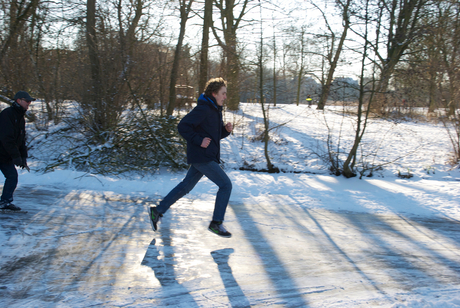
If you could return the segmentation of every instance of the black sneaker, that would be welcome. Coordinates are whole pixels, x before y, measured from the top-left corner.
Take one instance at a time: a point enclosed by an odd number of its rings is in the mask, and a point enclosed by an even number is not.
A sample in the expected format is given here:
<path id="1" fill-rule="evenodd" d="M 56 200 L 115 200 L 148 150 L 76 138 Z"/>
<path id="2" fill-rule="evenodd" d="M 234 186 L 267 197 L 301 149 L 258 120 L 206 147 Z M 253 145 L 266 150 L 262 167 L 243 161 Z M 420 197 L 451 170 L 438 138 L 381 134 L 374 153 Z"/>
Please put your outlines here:
<path id="1" fill-rule="evenodd" d="M 222 222 L 216 222 L 212 221 L 209 226 L 208 229 L 209 231 L 222 237 L 230 238 L 232 236 L 230 232 L 227 231 L 224 227 Z"/>
<path id="2" fill-rule="evenodd" d="M 158 231 L 157 224 L 163 216 L 163 215 L 157 212 L 156 207 L 148 207 L 148 209 L 150 221 L 153 231 Z"/>
<path id="3" fill-rule="evenodd" d="M 2 201 L 0 204 L 0 210 L 15 211 L 21 211 L 21 208 L 9 202 Z"/>

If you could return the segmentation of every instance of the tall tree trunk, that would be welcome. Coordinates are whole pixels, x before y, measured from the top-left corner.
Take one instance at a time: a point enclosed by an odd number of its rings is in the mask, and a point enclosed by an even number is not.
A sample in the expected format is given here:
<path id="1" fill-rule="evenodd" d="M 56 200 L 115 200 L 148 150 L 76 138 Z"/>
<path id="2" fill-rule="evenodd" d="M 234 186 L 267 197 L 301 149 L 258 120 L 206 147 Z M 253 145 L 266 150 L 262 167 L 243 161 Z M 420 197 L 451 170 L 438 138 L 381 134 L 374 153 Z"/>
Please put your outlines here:
<path id="1" fill-rule="evenodd" d="M 220 38 L 215 27 L 211 27 L 214 35 L 219 45 L 223 48 L 227 60 L 226 65 L 228 93 L 227 108 L 231 110 L 238 110 L 240 97 L 239 94 L 239 77 L 240 65 L 239 56 L 237 50 L 237 37 L 236 32 L 243 17 L 247 12 L 246 8 L 249 0 L 240 1 L 238 4 L 242 6 L 239 16 L 235 18 L 234 14 L 235 0 L 214 0 L 214 4 L 221 11 L 221 24 L 224 40 Z"/>
<path id="2" fill-rule="evenodd" d="M 343 165 L 343 169 L 342 173 L 345 177 L 349 178 L 355 176 L 354 167 L 356 162 L 356 158 L 359 146 L 366 129 L 369 116 L 370 112 L 370 106 L 372 102 L 373 98 L 372 92 L 368 100 L 368 105 L 364 114 L 365 91 L 367 91 L 365 81 L 365 68 L 367 57 L 369 43 L 368 38 L 369 17 L 368 16 L 368 6 L 369 0 L 366 3 L 366 13 L 365 24 L 364 45 L 362 58 L 361 63 L 360 86 L 358 104 L 358 109 L 356 121 L 356 127 L 355 136 L 353 144 Z"/>
<path id="3" fill-rule="evenodd" d="M 413 40 L 418 34 L 418 26 L 422 8 L 427 4 L 428 0 L 407 0 L 403 1 L 387 0 L 381 0 L 381 10 L 388 10 L 389 25 L 387 35 L 388 39 L 386 43 L 386 55 L 378 55 L 378 48 L 376 51 L 381 63 L 381 73 L 380 80 L 377 86 L 377 102 L 382 113 L 385 113 L 386 106 L 388 105 L 386 94 L 395 68 Z M 377 29 L 376 34 L 380 35 L 382 29 Z"/>
<path id="4" fill-rule="evenodd" d="M 91 74 L 91 87 L 89 90 L 89 104 L 91 105 L 94 118 L 94 128 L 98 131 L 103 131 L 107 129 L 108 125 L 104 116 L 102 93 L 101 70 L 98 54 L 98 50 L 96 36 L 96 0 L 87 0 L 87 9 L 86 32 L 86 37 L 88 48 L 88 53 L 90 62 Z"/>
<path id="5" fill-rule="evenodd" d="M 120 43 L 121 47 L 121 51 L 123 70 L 122 74 L 120 76 L 120 80 L 123 82 L 129 74 L 130 68 L 130 61 L 133 54 L 134 46 L 136 41 L 135 32 L 139 24 L 140 18 L 142 17 L 143 13 L 144 0 L 137 0 L 134 6 L 134 10 L 135 14 L 132 20 L 128 20 L 128 28 L 125 34 L 124 30 L 123 13 L 124 6 L 123 6 L 122 0 L 118 0 L 117 10 L 118 12 L 119 34 Z"/>
<path id="6" fill-rule="evenodd" d="M 239 58 L 237 54 L 236 47 L 236 36 L 235 36 L 228 40 L 229 44 L 227 46 L 227 53 L 226 51 L 227 59 L 227 82 L 229 97 L 227 101 L 227 108 L 230 110 L 239 110 L 239 102 L 240 98 L 239 93 L 239 73 L 240 69 L 239 65 Z"/>
<path id="7" fill-rule="evenodd" d="M 108 95 L 108 100 L 111 100 L 111 104 L 117 108 L 111 108 L 110 118 L 117 118 L 122 109 L 126 100 L 123 96 L 121 99 L 115 99 L 129 90 L 128 84 L 130 81 L 132 68 L 135 63 L 133 61 L 134 49 L 136 45 L 136 30 L 142 17 L 145 0 L 139 0 L 131 1 L 132 8 L 129 8 L 129 12 L 134 11 L 134 16 L 125 14 L 126 8 L 122 0 L 118 0 L 117 8 L 118 18 L 118 27 L 122 70 L 111 87 L 112 93 Z"/>
<path id="8" fill-rule="evenodd" d="M 193 0 L 189 0 L 187 4 L 187 0 L 180 0 L 180 15 L 181 19 L 179 36 L 174 55 L 174 59 L 172 67 L 170 79 L 169 96 L 169 101 L 167 109 L 167 115 L 172 115 L 174 110 L 176 106 L 176 89 L 177 77 L 179 68 L 181 52 L 182 47 L 185 34 L 186 25 Z"/>
<path id="9" fill-rule="evenodd" d="M 298 76 L 297 90 L 296 99 L 296 105 L 299 106 L 301 89 L 302 82 L 303 78 L 304 68 L 304 57 L 305 43 L 304 38 L 305 34 L 305 30 L 302 26 L 300 42 L 301 46 L 300 55 L 300 66 Z"/>
<path id="10" fill-rule="evenodd" d="M 203 30 L 201 50 L 200 57 L 200 64 L 199 87 L 199 93 L 203 92 L 206 84 L 208 80 L 208 60 L 209 38 L 209 30 L 212 23 L 212 0 L 205 0 L 204 20 L 203 25 Z"/>
<path id="11" fill-rule="evenodd" d="M 331 60 L 332 57 L 328 57 L 329 63 L 329 69 L 325 83 L 322 88 L 322 92 L 318 104 L 317 109 L 323 110 L 328 98 L 334 75 L 343 47 L 350 25 L 349 10 L 351 4 L 351 0 L 347 0 L 347 2 L 343 5 L 342 10 L 343 31 L 332 61 Z M 334 42 L 332 41 L 331 53 L 332 56 L 333 50 Z M 332 40 L 334 39 L 334 35 L 331 28 L 330 30 L 332 34 Z"/>

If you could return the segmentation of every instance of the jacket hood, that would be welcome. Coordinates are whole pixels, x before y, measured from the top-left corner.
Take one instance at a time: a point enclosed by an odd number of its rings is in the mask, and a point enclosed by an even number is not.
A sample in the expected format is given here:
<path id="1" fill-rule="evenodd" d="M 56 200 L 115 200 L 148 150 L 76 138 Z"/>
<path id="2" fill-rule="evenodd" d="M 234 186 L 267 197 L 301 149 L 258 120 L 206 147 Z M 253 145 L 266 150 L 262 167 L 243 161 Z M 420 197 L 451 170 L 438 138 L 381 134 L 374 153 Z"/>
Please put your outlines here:
<path id="1" fill-rule="evenodd" d="M 218 106 L 216 101 L 214 97 L 210 97 L 202 93 L 198 99 L 197 103 L 198 105 L 203 104 L 211 106 L 215 108 L 220 111 L 222 111 L 222 106 Z"/>

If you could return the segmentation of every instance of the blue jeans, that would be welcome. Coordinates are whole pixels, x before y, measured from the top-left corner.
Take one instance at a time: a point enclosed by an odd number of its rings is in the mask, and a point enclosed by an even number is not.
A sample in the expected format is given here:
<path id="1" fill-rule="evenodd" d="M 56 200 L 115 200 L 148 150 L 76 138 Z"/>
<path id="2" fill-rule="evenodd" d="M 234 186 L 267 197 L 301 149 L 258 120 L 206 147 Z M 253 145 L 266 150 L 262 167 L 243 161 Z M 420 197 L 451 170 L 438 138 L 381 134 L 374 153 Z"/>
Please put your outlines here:
<path id="1" fill-rule="evenodd" d="M 204 175 L 219 187 L 216 197 L 212 221 L 223 221 L 230 196 L 232 188 L 232 184 L 231 181 L 227 175 L 222 169 L 217 162 L 211 160 L 211 162 L 191 164 L 185 178 L 173 189 L 169 193 L 158 205 L 157 210 L 160 213 L 164 213 L 178 200 L 191 191 L 202 177 Z"/>
<path id="2" fill-rule="evenodd" d="M 3 191 L 1 197 L 1 201 L 13 202 L 13 194 L 17 186 L 18 180 L 18 173 L 13 163 L 4 163 L 0 162 L 0 169 L 6 179 L 3 187 Z"/>

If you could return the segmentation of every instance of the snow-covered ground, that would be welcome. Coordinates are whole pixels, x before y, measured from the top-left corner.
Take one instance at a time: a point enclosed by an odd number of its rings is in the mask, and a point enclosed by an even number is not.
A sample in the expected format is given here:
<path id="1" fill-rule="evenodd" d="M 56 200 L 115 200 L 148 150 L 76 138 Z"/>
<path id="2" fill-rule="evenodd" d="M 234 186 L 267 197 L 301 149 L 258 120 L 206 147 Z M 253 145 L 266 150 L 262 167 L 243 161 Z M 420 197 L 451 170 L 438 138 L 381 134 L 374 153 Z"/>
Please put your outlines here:
<path id="1" fill-rule="evenodd" d="M 27 210 L 27 215 L 0 215 L 0 306 L 5 307 L 84 307 L 93 306 L 116 307 L 361 307 L 460 307 L 460 172 L 448 164 L 451 146 L 443 125 L 409 122 L 393 123 L 375 120 L 369 126 L 362 151 L 368 156 L 362 163 L 371 166 L 392 161 L 369 177 L 347 179 L 330 175 L 317 154 L 324 153 L 329 128 L 335 148 L 340 138 L 340 146 L 346 148 L 351 144 L 353 121 L 342 117 L 339 108 L 330 108 L 325 113 L 302 106 L 282 106 L 270 109 L 271 126 L 280 125 L 274 132 L 270 152 L 274 166 L 293 172 L 274 174 L 240 171 L 238 167 L 266 168 L 262 143 L 252 140 L 262 122 L 259 105 L 243 104 L 239 114 L 225 113 L 225 119 L 235 123 L 235 133 L 222 142 L 222 157 L 234 187 L 224 224 L 234 236 L 230 239 L 220 238 L 207 231 L 217 187 L 204 178 L 192 192 L 172 207 L 155 234 L 150 228 L 145 207 L 156 202 L 182 179 L 186 172 L 170 173 L 165 170 L 143 177 L 102 177 L 69 170 L 59 170 L 47 174 L 20 172 L 20 183 L 15 196 L 15 203 Z M 408 179 L 397 178 L 397 173 L 414 175 Z M 39 161 L 30 161 L 32 169 Z"/>

